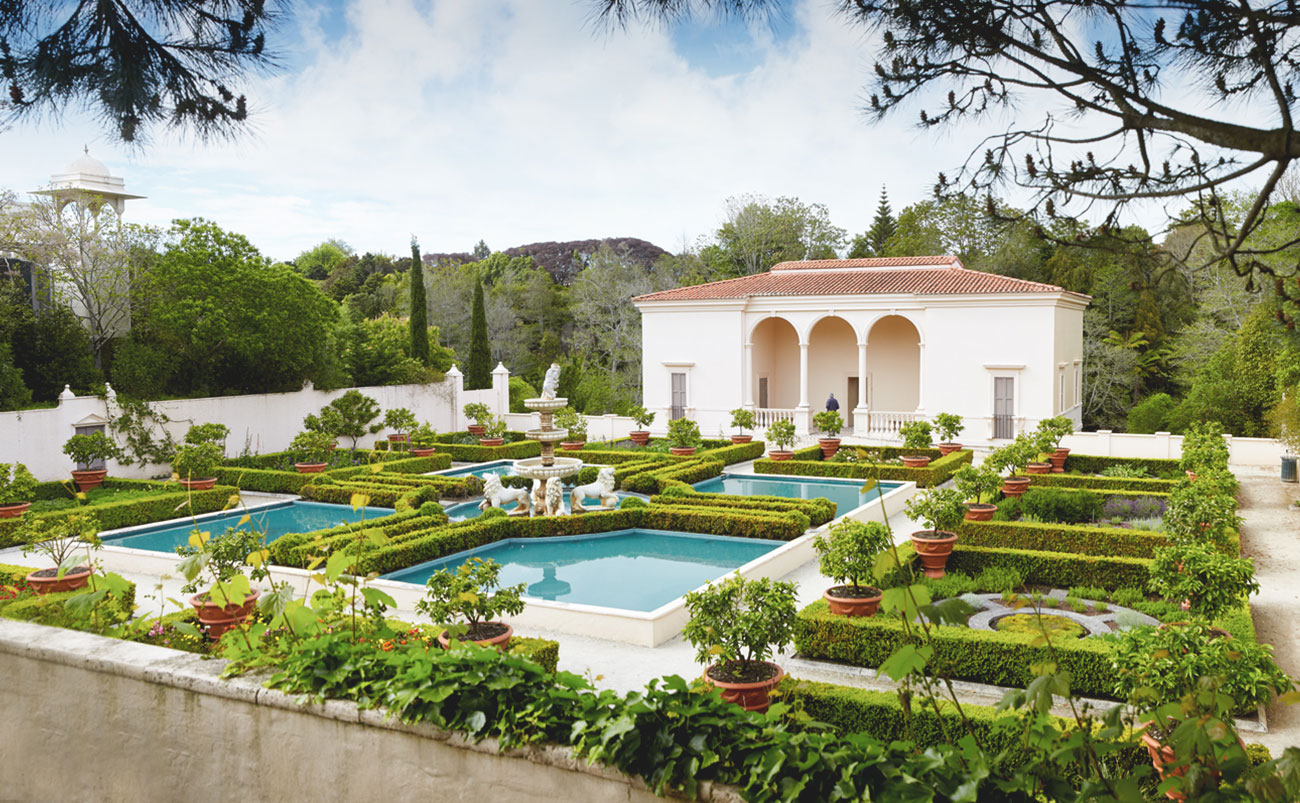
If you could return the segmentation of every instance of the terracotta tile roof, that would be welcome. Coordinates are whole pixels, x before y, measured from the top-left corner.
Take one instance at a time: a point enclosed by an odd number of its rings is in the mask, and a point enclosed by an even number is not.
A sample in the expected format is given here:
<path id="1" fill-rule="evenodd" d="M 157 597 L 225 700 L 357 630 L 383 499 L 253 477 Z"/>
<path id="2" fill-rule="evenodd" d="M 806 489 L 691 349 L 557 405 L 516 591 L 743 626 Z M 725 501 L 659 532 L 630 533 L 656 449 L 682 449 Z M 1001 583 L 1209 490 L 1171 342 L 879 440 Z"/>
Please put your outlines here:
<path id="1" fill-rule="evenodd" d="M 633 301 L 662 301 L 728 299 L 771 296 L 890 294 L 938 295 L 959 294 L 1044 293 L 1068 292 L 1057 286 L 965 269 L 955 256 L 827 260 L 778 263 L 770 272 L 637 296 Z"/>

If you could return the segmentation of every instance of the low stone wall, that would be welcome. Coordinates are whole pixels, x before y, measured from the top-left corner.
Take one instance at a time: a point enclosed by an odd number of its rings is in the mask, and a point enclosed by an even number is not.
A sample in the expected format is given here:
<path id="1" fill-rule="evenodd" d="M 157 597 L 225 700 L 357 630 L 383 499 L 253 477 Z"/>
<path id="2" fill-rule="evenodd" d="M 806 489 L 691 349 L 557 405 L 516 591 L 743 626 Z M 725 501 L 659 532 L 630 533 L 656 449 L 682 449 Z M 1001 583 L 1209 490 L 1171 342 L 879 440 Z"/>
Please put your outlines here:
<path id="1" fill-rule="evenodd" d="M 0 729 L 0 777 L 5 779 L 0 798 L 26 800 L 232 800 L 295 801 L 315 798 L 337 800 L 535 801 L 540 800 L 659 801 L 638 781 L 576 759 L 560 747 L 538 747 L 498 754 L 494 742 L 473 743 L 427 726 L 409 727 L 344 702 L 305 706 L 251 678 L 218 679 L 225 662 L 161 648 L 21 622 L 0 620 Z M 704 789 L 701 800 L 740 801 L 733 789 Z"/>

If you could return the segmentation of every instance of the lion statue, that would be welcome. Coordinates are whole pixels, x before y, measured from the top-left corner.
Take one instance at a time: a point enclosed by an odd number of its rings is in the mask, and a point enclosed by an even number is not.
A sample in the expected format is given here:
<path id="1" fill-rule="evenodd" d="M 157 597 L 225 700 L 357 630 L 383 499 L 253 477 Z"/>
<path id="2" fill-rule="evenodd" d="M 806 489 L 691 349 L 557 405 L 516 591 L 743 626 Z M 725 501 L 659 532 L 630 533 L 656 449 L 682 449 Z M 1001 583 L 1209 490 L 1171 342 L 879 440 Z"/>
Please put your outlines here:
<path id="1" fill-rule="evenodd" d="M 516 503 L 514 509 L 506 511 L 510 515 L 531 515 L 533 507 L 529 492 L 525 489 L 504 487 L 498 475 L 492 474 L 485 477 L 484 492 L 484 499 L 479 506 L 480 511 L 484 511 L 491 507 L 503 508 L 508 503 L 512 502 Z"/>
<path id="2" fill-rule="evenodd" d="M 563 514 L 563 502 L 562 483 L 560 479 L 553 477 L 548 480 L 545 487 L 545 510 L 547 516 L 553 516 Z"/>
<path id="3" fill-rule="evenodd" d="M 615 485 L 615 469 L 609 466 L 600 468 L 595 483 L 575 487 L 570 496 L 570 508 L 573 513 L 583 512 L 588 509 L 585 503 L 589 498 L 600 498 L 600 509 L 609 509 L 617 506 L 619 497 L 614 493 Z"/>

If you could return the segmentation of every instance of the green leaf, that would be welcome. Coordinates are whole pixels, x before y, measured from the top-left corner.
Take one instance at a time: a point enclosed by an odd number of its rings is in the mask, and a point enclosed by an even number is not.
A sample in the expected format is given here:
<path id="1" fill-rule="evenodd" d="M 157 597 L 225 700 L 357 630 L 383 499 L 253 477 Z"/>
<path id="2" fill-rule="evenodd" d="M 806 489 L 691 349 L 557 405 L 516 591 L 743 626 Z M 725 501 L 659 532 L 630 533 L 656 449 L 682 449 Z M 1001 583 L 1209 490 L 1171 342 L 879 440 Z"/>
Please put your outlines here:
<path id="1" fill-rule="evenodd" d="M 926 646 L 918 647 L 912 644 L 905 644 L 884 661 L 879 668 L 878 673 L 898 682 L 909 675 L 922 673 L 932 653 L 932 648 Z"/>

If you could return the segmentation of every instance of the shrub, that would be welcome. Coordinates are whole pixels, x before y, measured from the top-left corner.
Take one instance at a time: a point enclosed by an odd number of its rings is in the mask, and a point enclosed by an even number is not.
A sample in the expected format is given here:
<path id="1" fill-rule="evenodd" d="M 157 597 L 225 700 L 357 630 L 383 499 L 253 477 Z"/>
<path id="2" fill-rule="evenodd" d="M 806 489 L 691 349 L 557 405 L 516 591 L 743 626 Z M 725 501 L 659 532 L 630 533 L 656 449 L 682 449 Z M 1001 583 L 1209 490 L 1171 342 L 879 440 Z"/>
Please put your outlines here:
<path id="1" fill-rule="evenodd" d="M 96 431 L 89 434 L 75 434 L 66 441 L 63 447 L 63 452 L 73 459 L 74 463 L 81 469 L 89 469 L 90 465 L 97 461 L 118 457 L 122 453 L 115 443 L 103 431 Z"/>
<path id="2" fill-rule="evenodd" d="M 946 572 L 942 578 L 933 578 L 923 577 L 921 581 L 930 591 L 932 600 L 938 600 L 957 597 L 963 594 L 976 591 L 978 588 L 974 580 L 967 574 L 960 572 Z"/>
<path id="3" fill-rule="evenodd" d="M 381 425 L 370 423 L 380 415 L 380 409 L 376 400 L 363 394 L 355 389 L 350 389 L 341 396 L 323 407 L 318 415 L 309 415 L 304 420 L 304 428 L 324 432 L 335 438 L 347 437 L 351 439 L 351 449 L 356 452 L 359 439 L 368 433 L 373 434 L 382 429 Z"/>
<path id="4" fill-rule="evenodd" d="M 1040 421 L 1036 429 L 1036 439 L 1041 451 L 1050 453 L 1055 451 L 1064 437 L 1073 433 L 1073 424 L 1070 419 L 1063 416 L 1054 416 Z"/>
<path id="5" fill-rule="evenodd" d="M 263 548 L 263 538 L 261 534 L 251 529 L 227 528 L 224 533 L 212 536 L 197 529 L 192 534 L 189 543 L 176 548 L 176 553 L 183 558 L 179 568 L 188 581 L 182 588 L 183 593 L 194 594 L 199 590 L 198 576 L 200 569 L 206 569 L 216 582 L 228 582 L 247 568 L 251 569 L 250 574 L 251 580 L 262 580 L 269 575 L 264 563 L 250 566 L 249 557 Z"/>
<path id="6" fill-rule="evenodd" d="M 570 406 L 565 406 L 554 413 L 554 424 L 557 428 L 569 430 L 567 439 L 572 442 L 585 441 L 587 437 L 587 423 L 585 417 Z"/>
<path id="7" fill-rule="evenodd" d="M 54 567 L 65 570 L 85 562 L 87 558 L 78 554 L 79 549 L 88 545 L 96 549 L 100 544 L 98 537 L 100 523 L 94 515 L 77 512 L 61 518 L 27 518 L 19 535 L 22 542 L 22 551 L 24 555 L 35 553 L 46 556 Z"/>
<path id="8" fill-rule="evenodd" d="M 1056 522 L 1068 524 L 1078 524 L 1096 521 L 1102 514 L 1102 498 L 1096 494 L 1086 490 L 1074 491 L 1052 488 L 1037 488 L 1031 487 L 1023 494 L 1020 504 L 1021 515 L 1045 522 Z"/>
<path id="9" fill-rule="evenodd" d="M 395 431 L 395 434 L 404 435 L 408 433 L 416 426 L 417 422 L 416 418 L 412 412 L 406 408 L 394 408 L 387 411 L 384 416 L 384 422 L 385 426 Z"/>
<path id="10" fill-rule="evenodd" d="M 964 429 L 964 423 L 961 416 L 949 413 L 937 413 L 933 422 L 933 429 L 938 435 L 940 442 L 947 443 L 954 442 L 956 438 Z"/>
<path id="11" fill-rule="evenodd" d="M 696 648 L 696 661 L 703 664 L 721 664 L 718 679 L 726 680 L 728 676 L 743 676 L 753 663 L 764 661 L 790 642 L 797 610 L 795 600 L 796 588 L 793 582 L 766 579 L 748 580 L 739 576 L 732 576 L 723 581 L 685 595 L 685 605 L 690 617 L 682 632 L 684 638 Z"/>
<path id="12" fill-rule="evenodd" d="M 626 497 L 621 500 L 619 507 L 621 509 L 633 509 L 644 508 L 648 506 L 648 503 L 643 499 L 636 497 Z"/>
<path id="13" fill-rule="evenodd" d="M 1225 549 L 1229 540 L 1239 524 L 1235 501 L 1232 497 L 1220 492 L 1208 492 L 1199 475 L 1197 481 L 1180 483 L 1172 494 L 1164 516 L 1166 530 L 1173 540 L 1186 543 L 1208 539 Z M 1213 484 L 1213 480 L 1208 480 L 1207 485 Z"/>
<path id="14" fill-rule="evenodd" d="M 1127 432 L 1138 434 L 1150 434 L 1168 430 L 1170 416 L 1178 404 L 1167 393 L 1157 393 L 1148 397 L 1130 409 L 1127 415 Z"/>
<path id="15" fill-rule="evenodd" d="M 491 415 L 484 426 L 483 438 L 488 439 L 503 438 L 507 432 L 507 423 L 500 417 Z M 585 430 L 583 434 L 585 438 Z"/>
<path id="16" fill-rule="evenodd" d="M 1178 544 L 1157 550 L 1151 572 L 1150 589 L 1173 602 L 1189 601 L 1191 614 L 1207 622 L 1212 621 L 1241 605 L 1243 598 L 1259 592 L 1260 585 L 1256 580 L 1253 561 L 1247 558 L 1231 557 L 1208 544 L 1202 542 Z"/>
<path id="17" fill-rule="evenodd" d="M 672 447 L 681 449 L 686 448 L 698 447 L 701 442 L 700 432 L 696 422 L 686 418 L 680 418 L 670 421 L 668 431 L 668 441 Z"/>
<path id="18" fill-rule="evenodd" d="M 1103 468 L 1098 472 L 1099 476 L 1114 478 L 1149 478 L 1151 475 L 1145 466 L 1139 465 L 1134 466 L 1120 465 L 1114 465 Z"/>
<path id="19" fill-rule="evenodd" d="M 474 421 L 477 426 L 486 426 L 492 417 L 493 413 L 488 405 L 483 403 L 473 402 L 464 405 L 462 409 L 465 417 L 470 420 Z"/>
<path id="20" fill-rule="evenodd" d="M 525 400 L 538 397 L 537 389 L 519 376 L 510 376 L 508 388 L 509 398 L 509 412 L 514 413 L 524 413 L 529 412 L 524 404 Z"/>
<path id="21" fill-rule="evenodd" d="M 36 479 L 23 463 L 0 463 L 0 505 L 12 505 L 31 500 L 38 483 Z"/>
<path id="22" fill-rule="evenodd" d="M 902 436 L 904 449 L 925 449 L 931 447 L 932 437 L 932 426 L 928 421 L 918 420 L 904 423 L 898 432 Z"/>
<path id="23" fill-rule="evenodd" d="M 819 412 L 814 415 L 814 424 L 818 430 L 830 438 L 834 438 L 838 436 L 843 428 L 843 419 L 838 411 L 830 410 L 825 410 Z"/>
<path id="24" fill-rule="evenodd" d="M 648 411 L 642 406 L 638 406 L 628 409 L 628 415 L 634 422 L 639 430 L 643 431 L 651 425 L 656 417 L 654 413 Z"/>
<path id="25" fill-rule="evenodd" d="M 929 532 L 945 532 L 954 530 L 961 522 L 964 516 L 964 507 L 962 494 L 954 489 L 946 488 L 929 488 L 920 492 L 907 501 L 905 508 L 908 516 L 914 520 L 922 523 Z"/>
<path id="26" fill-rule="evenodd" d="M 1181 458 L 1179 464 L 1181 469 L 1198 473 L 1214 469 L 1227 470 L 1229 456 L 1229 449 L 1223 438 L 1221 425 L 1216 422 L 1201 422 L 1189 427 L 1183 438 Z"/>
<path id="27" fill-rule="evenodd" d="M 422 423 L 413 428 L 408 435 L 408 442 L 411 448 L 422 449 L 434 448 L 436 444 L 437 432 L 432 426 L 427 423 Z"/>
<path id="28" fill-rule="evenodd" d="M 990 566 L 982 570 L 974 579 L 974 584 L 977 589 L 988 592 L 1004 593 L 1012 591 L 1023 585 L 1024 579 L 1022 573 L 1012 566 Z"/>
<path id="29" fill-rule="evenodd" d="M 452 573 L 442 569 L 432 574 L 426 583 L 425 596 L 416 603 L 417 610 L 426 615 L 436 624 L 454 626 L 457 619 L 464 619 L 465 627 L 456 629 L 463 631 L 466 641 L 487 637 L 477 635 L 483 630 L 482 625 L 503 614 L 517 615 L 523 611 L 524 604 L 521 598 L 526 589 L 526 583 L 508 587 L 499 587 L 500 565 L 493 561 L 480 558 L 470 558 Z M 459 637 L 463 633 L 453 633 Z"/>
<path id="30" fill-rule="evenodd" d="M 838 583 L 850 583 L 856 591 L 865 581 L 871 577 L 877 555 L 890 548 L 893 542 L 889 529 L 880 522 L 862 522 L 847 518 L 830 527 L 826 533 L 815 537 L 813 543 L 814 549 L 819 556 L 819 569 L 822 574 Z"/>
<path id="31" fill-rule="evenodd" d="M 191 480 L 204 479 L 216 476 L 217 470 L 223 456 L 220 446 L 210 441 L 196 444 L 182 444 L 177 448 L 171 461 L 172 471 L 182 479 Z"/>
<path id="32" fill-rule="evenodd" d="M 295 453 L 297 461 L 306 464 L 319 464 L 328 462 L 333 441 L 332 437 L 325 433 L 316 431 L 305 430 L 296 435 L 290 444 L 290 450 Z"/>
<path id="33" fill-rule="evenodd" d="M 794 445 L 796 437 L 796 429 L 793 421 L 786 419 L 778 419 L 769 425 L 765 433 L 765 439 L 769 442 L 781 449 L 788 450 Z"/>
<path id="34" fill-rule="evenodd" d="M 754 414 L 751 410 L 742 407 L 731 410 L 731 426 L 741 431 L 742 435 L 745 430 L 754 430 L 756 426 L 756 422 Z"/>
<path id="35" fill-rule="evenodd" d="M 983 464 L 978 470 L 972 465 L 964 465 L 955 471 L 952 478 L 955 487 L 965 501 L 973 503 L 983 503 L 994 499 L 1001 485 L 1001 479 L 991 467 Z"/>
<path id="36" fill-rule="evenodd" d="M 190 444 L 215 443 L 222 447 L 223 454 L 225 441 L 229 434 L 229 429 L 226 425 L 215 423 L 192 424 L 185 435 L 185 442 Z"/>

